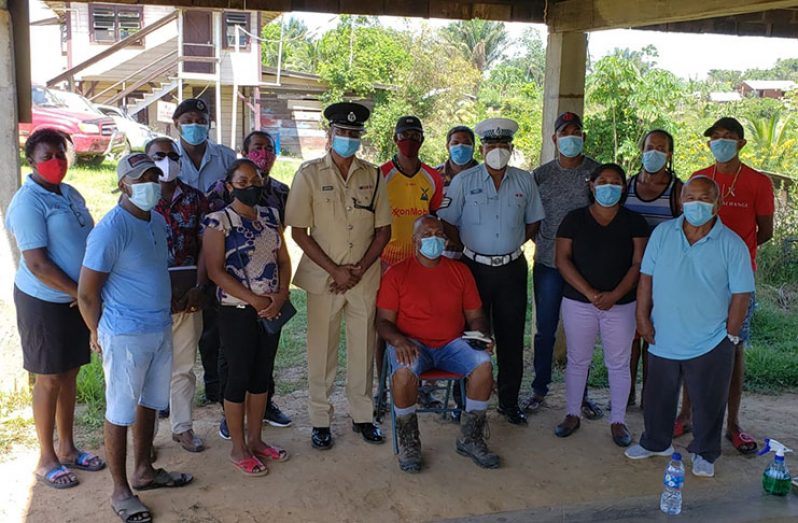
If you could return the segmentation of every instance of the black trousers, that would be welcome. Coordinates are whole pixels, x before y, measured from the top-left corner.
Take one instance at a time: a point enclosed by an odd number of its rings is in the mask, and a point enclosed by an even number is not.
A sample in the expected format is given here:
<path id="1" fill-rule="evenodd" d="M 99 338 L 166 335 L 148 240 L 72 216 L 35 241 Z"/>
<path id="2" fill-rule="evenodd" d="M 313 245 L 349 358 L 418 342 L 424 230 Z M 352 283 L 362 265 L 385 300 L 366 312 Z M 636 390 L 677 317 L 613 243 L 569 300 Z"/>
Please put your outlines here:
<path id="1" fill-rule="evenodd" d="M 218 322 L 218 304 L 214 303 L 214 305 L 207 307 L 203 310 L 203 329 L 199 343 L 199 350 L 203 367 L 203 377 L 205 389 L 205 398 L 209 401 L 222 401 L 222 389 L 220 385 L 219 370 L 220 346 L 221 346 Z"/>
<path id="2" fill-rule="evenodd" d="M 227 376 L 223 391 L 224 399 L 231 402 L 240 403 L 244 401 L 246 393 L 257 394 L 267 393 L 273 385 L 271 379 L 275 357 L 279 341 L 279 334 L 269 334 L 260 325 L 256 311 L 250 306 L 240 308 L 233 306 L 222 306 L 219 315 L 219 327 L 223 342 L 222 352 L 227 363 Z"/>
<path id="3" fill-rule="evenodd" d="M 219 390 L 224 391 L 227 381 L 229 367 L 224 350 L 220 350 L 218 357 L 218 370 Z M 269 381 L 268 394 L 268 404 L 272 403 L 275 391 L 274 370 L 274 366 L 277 350 L 275 350 L 272 355 L 270 364 L 271 372 L 268 377 Z M 275 343 L 279 346 L 281 331 L 273 335 L 277 338 Z M 223 406 L 223 395 L 218 399 Z"/>
<path id="4" fill-rule="evenodd" d="M 721 454 L 721 437 L 736 348 L 726 337 L 722 342 L 706 354 L 689 360 L 675 360 L 662 358 L 648 352 L 648 375 L 644 395 L 644 418 L 645 430 L 640 440 L 641 447 L 653 451 L 663 451 L 671 445 L 682 380 L 685 384 L 692 402 L 693 440 L 688 447 L 688 452 L 698 454 L 712 464 Z"/>
<path id="5" fill-rule="evenodd" d="M 517 407 L 523 372 L 523 354 L 525 323 L 526 323 L 528 270 L 526 259 L 522 256 L 507 265 L 496 267 L 479 264 L 465 257 L 462 258 L 474 276 L 483 305 L 483 309 L 490 324 L 496 341 L 496 352 L 498 368 L 497 382 L 500 408 L 508 408 Z"/>

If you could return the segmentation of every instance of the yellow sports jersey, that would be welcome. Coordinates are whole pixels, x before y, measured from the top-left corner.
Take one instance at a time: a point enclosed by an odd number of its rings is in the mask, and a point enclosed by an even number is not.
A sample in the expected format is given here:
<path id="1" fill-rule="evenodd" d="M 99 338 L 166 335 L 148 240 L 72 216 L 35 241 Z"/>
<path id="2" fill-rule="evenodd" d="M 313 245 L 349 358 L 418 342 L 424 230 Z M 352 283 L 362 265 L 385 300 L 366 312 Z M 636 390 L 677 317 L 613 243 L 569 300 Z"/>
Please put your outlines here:
<path id="1" fill-rule="evenodd" d="M 440 207 L 443 195 L 443 181 L 437 170 L 423 163 L 415 174 L 411 176 L 406 175 L 399 170 L 394 160 L 390 160 L 380 167 L 385 180 L 392 213 L 391 240 L 384 250 L 381 257 L 382 261 L 390 265 L 400 262 L 415 252 L 412 238 L 413 232 L 413 224 L 418 217 L 435 212 Z"/>

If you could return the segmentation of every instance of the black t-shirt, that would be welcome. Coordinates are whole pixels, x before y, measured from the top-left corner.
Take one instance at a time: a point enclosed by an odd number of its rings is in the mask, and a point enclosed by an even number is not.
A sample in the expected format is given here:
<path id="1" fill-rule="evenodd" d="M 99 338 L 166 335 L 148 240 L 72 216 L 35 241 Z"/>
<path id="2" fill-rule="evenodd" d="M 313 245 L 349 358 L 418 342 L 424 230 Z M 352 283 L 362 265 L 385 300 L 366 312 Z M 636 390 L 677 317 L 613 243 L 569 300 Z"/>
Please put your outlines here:
<path id="1" fill-rule="evenodd" d="M 634 251 L 633 238 L 644 238 L 649 236 L 649 228 L 646 221 L 641 215 L 621 207 L 613 220 L 608 225 L 603 226 L 597 222 L 590 212 L 589 207 L 584 207 L 570 212 L 563 220 L 557 232 L 557 238 L 567 238 L 572 240 L 572 260 L 577 270 L 586 281 L 599 292 L 608 292 L 613 290 L 623 279 L 632 264 Z M 563 295 L 567 298 L 584 302 L 591 302 L 585 296 L 566 282 Z M 635 290 L 632 290 L 616 303 L 625 304 L 635 301 Z"/>

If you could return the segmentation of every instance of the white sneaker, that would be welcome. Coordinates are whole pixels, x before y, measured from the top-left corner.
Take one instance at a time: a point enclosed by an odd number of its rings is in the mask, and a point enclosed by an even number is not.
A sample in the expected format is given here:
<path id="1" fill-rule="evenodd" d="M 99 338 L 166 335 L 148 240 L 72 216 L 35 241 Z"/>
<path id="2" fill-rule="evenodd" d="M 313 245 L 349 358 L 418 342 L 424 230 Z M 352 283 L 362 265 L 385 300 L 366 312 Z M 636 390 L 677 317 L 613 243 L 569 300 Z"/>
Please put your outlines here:
<path id="1" fill-rule="evenodd" d="M 630 459 L 636 460 L 649 458 L 653 456 L 671 456 L 674 452 L 673 446 L 670 446 L 666 449 L 662 451 L 653 451 L 646 449 L 639 444 L 629 447 L 623 454 Z"/>
<path id="2" fill-rule="evenodd" d="M 709 462 L 696 453 L 691 454 L 692 466 L 692 472 L 694 476 L 701 477 L 707 477 L 709 478 L 714 477 L 715 473 L 714 468 L 714 464 Z"/>

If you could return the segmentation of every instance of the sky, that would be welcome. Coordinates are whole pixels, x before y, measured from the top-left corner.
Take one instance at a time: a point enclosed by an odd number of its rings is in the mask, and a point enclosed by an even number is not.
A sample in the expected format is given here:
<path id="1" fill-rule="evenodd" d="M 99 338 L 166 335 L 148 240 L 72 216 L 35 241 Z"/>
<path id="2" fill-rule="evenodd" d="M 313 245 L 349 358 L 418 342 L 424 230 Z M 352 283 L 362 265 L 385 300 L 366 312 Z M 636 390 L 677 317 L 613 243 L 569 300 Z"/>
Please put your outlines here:
<path id="1" fill-rule="evenodd" d="M 754 37 L 742 37 L 726 35 L 692 34 L 619 29 L 590 33 L 588 39 L 588 51 L 593 62 L 611 52 L 617 47 L 627 47 L 634 50 L 638 50 L 650 44 L 656 45 L 659 53 L 658 66 L 686 79 L 704 79 L 710 69 L 730 69 L 741 70 L 772 67 L 778 58 L 798 58 L 798 39 Z M 331 14 L 311 13 L 287 13 L 305 22 L 312 34 L 319 35 L 337 25 L 337 17 Z M 419 29 L 418 20 L 386 16 L 380 18 L 381 24 L 398 29 Z M 511 38 L 518 38 L 527 27 L 535 27 L 545 39 L 547 26 L 540 24 L 507 23 L 507 28 Z M 424 22 L 435 28 L 448 24 L 449 20 L 431 19 Z"/>

